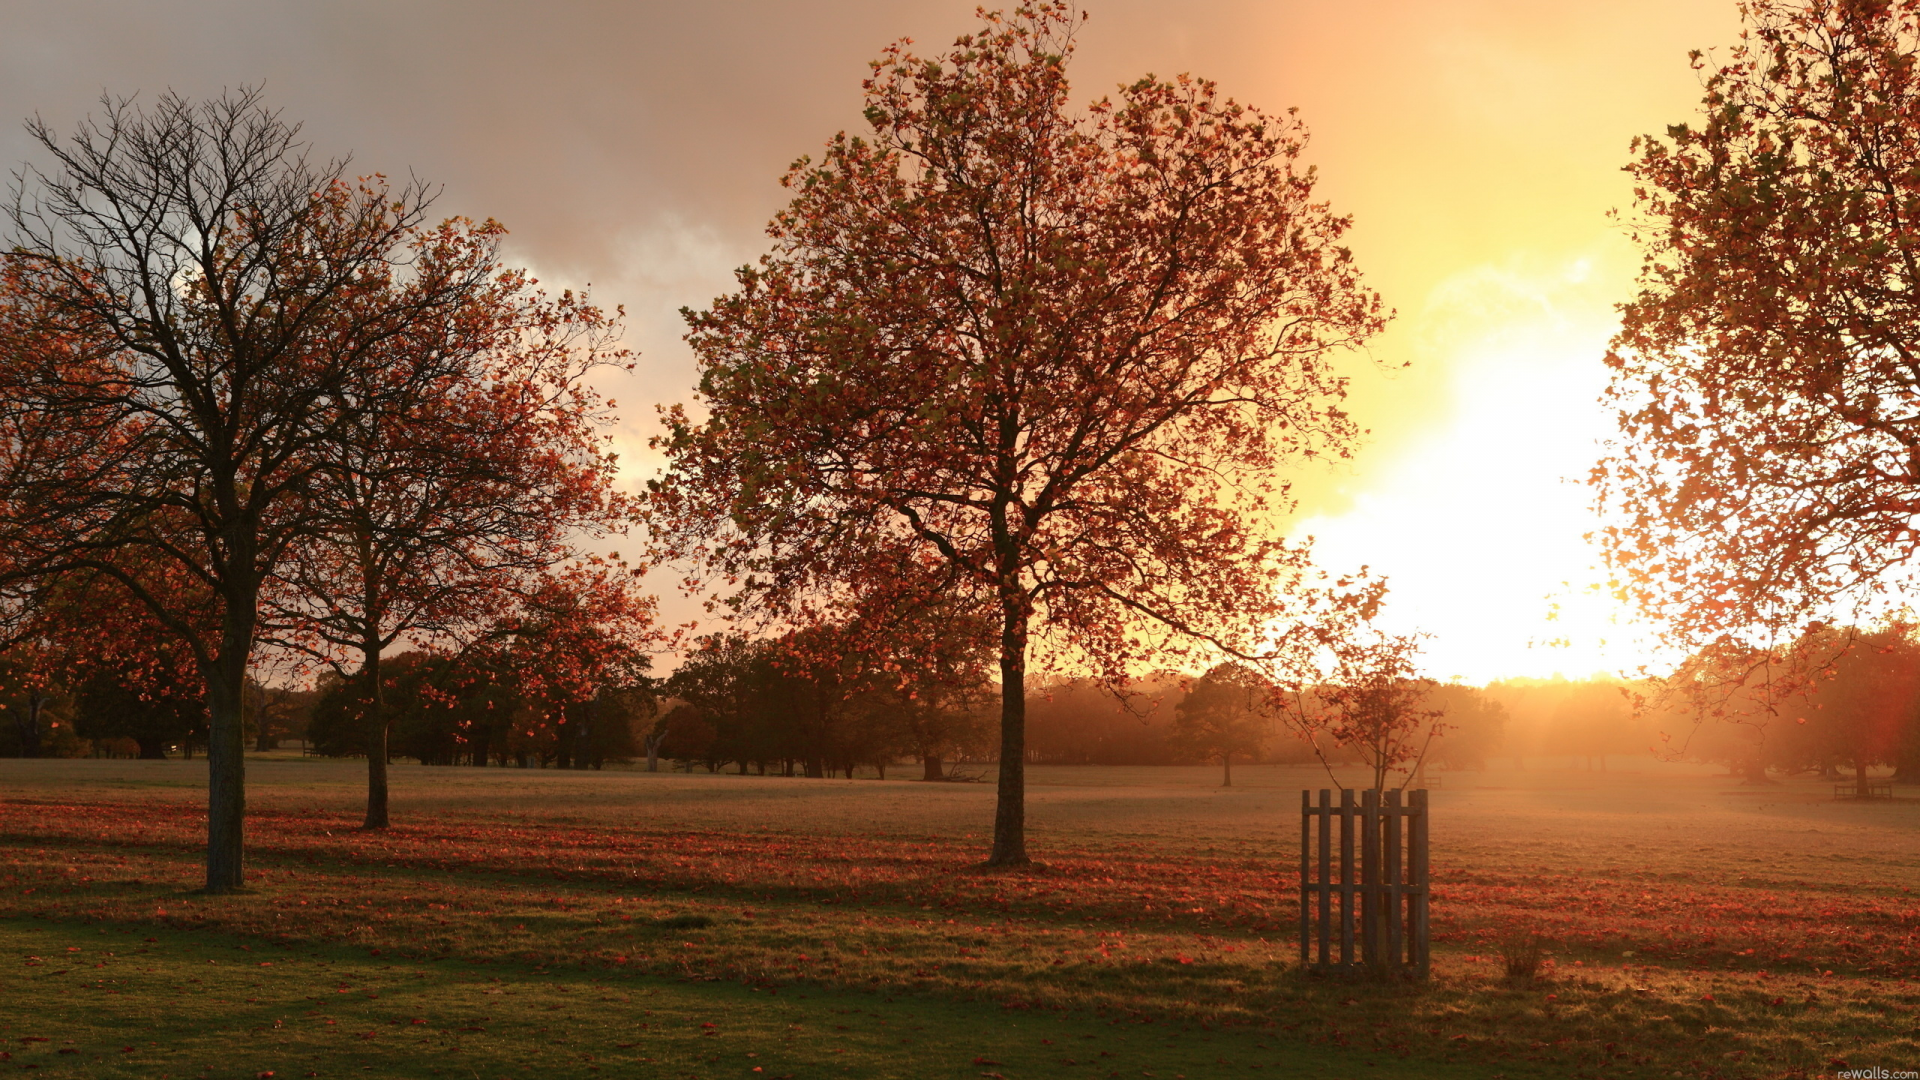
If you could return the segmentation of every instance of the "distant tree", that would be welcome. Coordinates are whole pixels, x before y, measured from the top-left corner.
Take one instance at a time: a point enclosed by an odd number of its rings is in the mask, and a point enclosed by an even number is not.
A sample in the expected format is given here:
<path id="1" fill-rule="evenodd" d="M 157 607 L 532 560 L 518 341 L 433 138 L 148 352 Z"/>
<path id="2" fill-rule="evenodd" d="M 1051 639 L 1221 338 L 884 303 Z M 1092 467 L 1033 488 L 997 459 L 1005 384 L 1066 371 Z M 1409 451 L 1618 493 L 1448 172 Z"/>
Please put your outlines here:
<path id="1" fill-rule="evenodd" d="M 1271 705 L 1276 689 L 1260 674 L 1244 664 L 1228 663 L 1215 666 L 1197 681 L 1174 709 L 1174 738 L 1176 745 L 1206 760 L 1218 760 L 1223 766 L 1223 786 L 1231 786 L 1231 762 L 1236 753 L 1256 761 L 1275 725 Z"/>
<path id="2" fill-rule="evenodd" d="M 75 680 L 70 663 L 75 635 L 71 627 L 85 621 L 78 611 L 73 584 L 49 577 L 16 582 L 5 600 L 4 636 L 0 636 L 0 699 L 0 707 L 8 722 L 1 728 L 8 751 L 22 757 L 39 757 L 49 744 L 54 718 L 48 711 Z"/>
<path id="3" fill-rule="evenodd" d="M 780 720 L 775 701 L 780 677 L 771 666 L 772 643 L 739 634 L 722 634 L 703 638 L 662 686 L 664 693 L 694 708 L 714 732 L 713 740 L 704 748 L 742 762 L 795 758 L 802 753 Z M 665 728 L 656 725 L 654 738 L 664 738 Z"/>
<path id="4" fill-rule="evenodd" d="M 304 729 L 306 722 L 306 712 L 312 701 L 311 691 L 290 683 L 266 683 L 256 676 L 249 676 L 245 693 L 249 711 L 249 723 L 255 734 L 255 750 L 261 752 L 278 749 L 279 740 Z"/>
<path id="5" fill-rule="evenodd" d="M 1850 634 L 1847 646 L 1822 672 L 1808 694 L 1801 725 L 1815 757 L 1821 764 L 1838 763 L 1852 767 L 1858 795 L 1868 795 L 1868 770 L 1874 766 L 1895 764 L 1908 732 L 1920 724 L 1920 643 L 1914 624 L 1896 620 L 1879 627 Z"/>
<path id="6" fill-rule="evenodd" d="M 1181 692 L 1180 679 L 1161 673 L 1131 683 L 1120 693 L 1101 680 L 1083 678 L 1059 680 L 1034 688 L 1027 705 L 1034 760 L 1052 764 L 1152 765 L 1179 763 L 1185 759 L 1173 738 L 1173 708 Z"/>
<path id="7" fill-rule="evenodd" d="M 204 683 L 197 678 L 191 646 L 162 627 L 145 607 L 112 575 L 78 571 L 15 581 L 10 598 L 16 605 L 0 644 L 0 696 L 11 699 L 1 706 L 15 722 L 21 750 L 31 757 L 50 736 L 63 732 L 69 752 L 82 752 L 81 740 L 133 740 L 144 758 L 165 758 L 167 746 L 204 744 L 208 730 Z M 189 596 L 205 594 L 151 563 L 137 568 L 129 558 L 123 568 L 138 573 L 145 588 L 157 595 L 185 591 Z M 203 635 L 213 629 L 203 622 L 199 628 Z"/>
<path id="8" fill-rule="evenodd" d="M 473 661 L 490 667 L 515 697 L 508 744 L 565 768 L 588 768 L 593 758 L 594 726 L 602 720 L 601 701 L 614 702 L 613 691 L 630 692 L 645 685 L 652 650 L 663 641 L 655 620 L 655 600 L 637 591 L 637 574 L 616 563 L 589 561 L 548 573 L 539 587 L 529 590 L 482 635 L 485 641 Z M 607 722 L 628 722 L 631 702 L 621 697 L 617 713 L 606 714 Z"/>
<path id="9" fill-rule="evenodd" d="M 437 375 L 432 364 L 393 370 L 385 346 L 412 325 L 447 313 L 487 282 L 463 265 L 442 276 L 415 262 L 391 291 L 367 290 L 409 259 L 430 198 L 423 185 L 348 180 L 343 162 L 312 163 L 294 127 L 263 106 L 258 91 L 242 90 L 199 105 L 167 93 L 145 108 L 112 99 L 67 142 L 38 120 L 28 130 L 52 163 L 48 172 L 28 168 L 6 212 L 10 235 L 0 286 L 0 424 L 13 436 L 0 442 L 0 541 L 13 575 L 90 571 L 115 576 L 193 651 L 210 709 L 207 892 L 229 892 L 243 886 L 245 680 L 252 660 L 262 591 L 287 550 L 312 533 L 313 485 L 356 411 L 418 399 L 415 383 Z M 169 566 L 204 593 L 191 608 L 145 589 L 127 559 Z M 202 637 L 199 623 L 210 616 L 219 630 Z"/>
<path id="10" fill-rule="evenodd" d="M 688 763 L 709 761 L 716 734 L 714 727 L 695 706 L 682 704 L 668 711 L 658 722 L 662 737 L 657 745 L 660 756 Z"/>
<path id="11" fill-rule="evenodd" d="M 1755 0 L 1742 6 L 1744 33 L 1721 63 L 1695 52 L 1693 65 L 1706 73 L 1701 120 L 1636 140 L 1633 172 L 1642 218 L 1634 226 L 1645 252 L 1638 295 L 1627 306 L 1607 360 L 1622 437 L 1594 473 L 1600 509 L 1613 521 L 1601 535 L 1625 596 L 1663 621 L 1674 642 L 1689 652 L 1726 640 L 1763 650 L 1796 636 L 1811 622 L 1848 621 L 1855 607 L 1910 588 L 1920 497 L 1920 320 L 1915 317 L 1920 275 L 1920 62 L 1920 0 Z"/>
<path id="12" fill-rule="evenodd" d="M 210 731 L 205 682 L 197 677 L 192 650 L 184 641 L 168 633 L 111 578 L 97 578 L 77 591 L 67 619 L 59 626 L 59 666 L 72 698 L 75 733 L 86 739 L 128 738 L 137 743 L 141 759 L 163 759 L 169 746 L 205 745 Z"/>
<path id="13" fill-rule="evenodd" d="M 1632 709 L 1631 697 L 1619 686 L 1600 681 L 1591 681 L 1573 687 L 1556 706 L 1553 716 L 1553 725 L 1564 748 L 1586 758 L 1590 769 L 1595 757 L 1600 758 L 1603 769 L 1608 750 L 1618 739 L 1618 733 L 1630 725 Z"/>
<path id="14" fill-rule="evenodd" d="M 998 797 L 991 865 L 1024 865 L 1027 666 L 1035 646 L 1077 653 L 1115 683 L 1154 658 L 1212 650 L 1247 653 L 1307 569 L 1306 551 L 1282 541 L 1287 469 L 1306 459 L 1346 456 L 1359 432 L 1338 403 L 1345 389 L 1329 358 L 1378 332 L 1387 316 L 1340 241 L 1349 223 L 1312 196 L 1313 175 L 1295 164 L 1307 138 L 1299 122 L 1221 99 L 1210 82 L 1143 78 L 1078 114 L 1070 108 L 1065 70 L 1076 20 L 1064 2 L 981 15 L 983 25 L 937 60 L 889 47 L 864 85 L 871 138 L 835 137 L 819 163 L 803 159 L 784 180 L 796 196 L 769 227 L 775 250 L 738 274 L 740 290 L 689 316 L 704 420 L 673 414 L 651 525 L 666 557 L 697 557 L 736 586 L 732 601 L 804 625 L 850 581 L 863 596 L 889 584 L 917 593 L 929 577 L 976 597 L 996 618 L 1001 699 Z"/>
<path id="15" fill-rule="evenodd" d="M 454 765 L 463 755 L 462 706 L 466 704 L 460 693 L 478 689 L 462 680 L 464 673 L 457 657 L 419 648 L 383 658 L 380 670 L 383 683 L 379 721 L 367 706 L 366 677 L 360 671 L 348 676 L 334 672 L 351 695 L 357 695 L 357 720 L 363 739 L 358 752 L 380 752 L 412 757 L 424 765 Z M 379 723 L 389 729 L 389 741 L 377 747 L 368 730 Z"/>
<path id="16" fill-rule="evenodd" d="M 1647 682 L 1646 705 L 1662 724 L 1654 751 L 1660 757 L 1722 762 L 1751 785 L 1768 784 L 1767 767 L 1778 751 L 1770 744 L 1784 710 L 1804 711 L 1804 699 L 1821 677 L 1820 672 L 1848 649 L 1845 637 L 1820 628 L 1787 642 L 1761 648 L 1727 636 L 1692 652 L 1670 674 Z"/>
<path id="17" fill-rule="evenodd" d="M 930 676 L 882 687 L 880 694 L 881 706 L 898 718 L 904 737 L 904 748 L 921 760 L 923 781 L 947 780 L 946 763 L 956 755 L 979 750 L 989 745 L 993 686 L 981 673 L 963 666 L 934 670 Z"/>
<path id="18" fill-rule="evenodd" d="M 207 716 L 204 697 L 192 683 L 172 686 L 170 693 L 145 692 L 115 679 L 110 671 L 96 670 L 89 679 L 76 688 L 74 715 L 77 735 L 90 739 L 128 738 L 137 743 L 141 759 L 165 759 L 167 747 L 206 739 Z"/>
<path id="19" fill-rule="evenodd" d="M 860 699 L 873 688 L 872 656 L 856 647 L 857 636 L 848 626 L 821 623 L 779 637 L 767 655 L 769 707 L 792 732 L 803 757 L 806 777 L 825 778 L 844 771 L 851 779 L 854 765 L 880 747 L 866 740 L 876 735 L 890 743 L 884 728 L 860 724 Z"/>
<path id="20" fill-rule="evenodd" d="M 1509 718 L 1506 710 L 1500 702 L 1482 690 L 1467 686 L 1450 683 L 1433 687 L 1425 708 L 1441 714 L 1446 719 L 1447 728 L 1436 735 L 1429 755 L 1431 759 L 1454 769 L 1484 769 L 1487 760 L 1501 744 Z"/>
<path id="21" fill-rule="evenodd" d="M 362 703 L 364 699 L 348 677 L 329 671 L 318 677 L 314 703 L 310 709 L 305 737 L 314 753 L 329 757 L 344 757 L 363 753 L 367 743 Z"/>
<path id="22" fill-rule="evenodd" d="M 840 650 L 861 659 L 863 688 L 857 692 L 854 741 L 884 779 L 886 766 L 903 753 L 919 757 L 924 780 L 945 780 L 944 759 L 961 750 L 986 746 L 993 691 L 991 676 L 995 658 L 996 619 L 952 594 L 912 595 L 889 588 L 880 592 L 885 604 L 858 609 L 841 631 Z"/>

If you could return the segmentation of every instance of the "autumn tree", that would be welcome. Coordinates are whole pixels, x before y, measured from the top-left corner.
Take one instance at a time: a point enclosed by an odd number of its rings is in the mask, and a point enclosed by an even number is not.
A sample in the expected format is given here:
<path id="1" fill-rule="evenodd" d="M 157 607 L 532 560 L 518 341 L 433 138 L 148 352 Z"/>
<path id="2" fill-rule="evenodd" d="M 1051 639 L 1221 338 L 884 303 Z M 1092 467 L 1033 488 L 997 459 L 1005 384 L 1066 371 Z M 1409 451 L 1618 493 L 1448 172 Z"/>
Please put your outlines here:
<path id="1" fill-rule="evenodd" d="M 884 663 L 875 688 L 875 705 L 898 724 L 903 746 L 921 760 L 923 781 L 947 780 L 945 761 L 956 753 L 985 744 L 987 709 L 993 697 L 991 624 L 974 613 L 939 604 L 921 609 L 906 632 L 896 625 L 884 628 L 890 644 L 882 655 Z"/>
<path id="2" fill-rule="evenodd" d="M 197 678 L 193 650 L 187 641 L 166 631 L 144 606 L 111 576 L 71 576 L 50 581 L 59 600 L 57 619 L 49 620 L 46 652 L 74 700 L 75 733 L 87 739 L 131 738 L 143 759 L 165 758 L 168 745 L 190 746 L 207 738 L 209 723 L 205 682 Z M 150 575 L 142 576 L 147 588 L 159 593 L 168 587 Z M 246 690 L 255 693 L 258 685 L 249 677 Z M 216 628 L 203 624 L 200 632 L 204 637 Z"/>
<path id="3" fill-rule="evenodd" d="M 1270 707 L 1276 688 L 1255 670 L 1243 664 L 1229 662 L 1218 665 L 1199 678 L 1174 709 L 1174 737 L 1176 745 L 1206 760 L 1217 760 L 1223 765 L 1223 786 L 1231 787 L 1231 762 L 1236 752 L 1256 760 L 1275 724 Z"/>
<path id="4" fill-rule="evenodd" d="M 1796 735 L 1801 736 L 1818 764 L 1845 764 L 1853 769 L 1856 794 L 1865 798 L 1870 792 L 1868 770 L 1875 765 L 1894 764 L 1910 730 L 1920 724 L 1920 638 L 1913 623 L 1896 618 L 1872 629 L 1826 629 L 1825 635 L 1847 637 L 1847 647 L 1819 672 L 1803 701 L 1795 702 Z"/>
<path id="5" fill-rule="evenodd" d="M 1206 80 L 1143 78 L 1076 112 L 1065 74 L 1076 20 L 1064 3 L 1035 3 L 1008 16 L 990 12 L 944 56 L 923 59 L 897 44 L 881 54 L 864 86 L 869 134 L 835 136 L 819 161 L 802 159 L 783 181 L 795 196 L 769 227 L 773 250 L 738 275 L 739 289 L 689 316 L 703 419 L 671 413 L 667 473 L 654 487 L 653 526 L 667 556 L 696 558 L 737 587 L 733 602 L 803 625 L 844 596 L 937 576 L 993 613 L 1000 689 L 999 788 L 990 864 L 1025 864 L 1026 676 L 1033 656 L 1078 656 L 1115 683 L 1162 657 L 1250 650 L 1307 566 L 1305 549 L 1284 543 L 1276 521 L 1291 504 L 1280 468 L 1349 452 L 1357 431 L 1342 409 L 1333 354 L 1367 340 L 1387 317 L 1340 241 L 1349 223 L 1315 199 L 1301 122 L 1227 100 Z"/>
<path id="6" fill-rule="evenodd" d="M 1625 596 L 1662 621 L 1674 644 L 1687 654 L 1716 641 L 1765 651 L 1814 622 L 1840 622 L 1910 587 L 1920 490 L 1920 238 L 1912 224 L 1920 205 L 1920 0 L 1754 0 L 1742 7 L 1746 33 L 1722 59 L 1693 54 L 1706 88 L 1700 118 L 1635 141 L 1636 236 L 1645 254 L 1638 287 L 1607 358 L 1613 376 L 1605 398 L 1617 409 L 1621 436 L 1594 473 L 1599 507 L 1614 520 L 1601 535 Z"/>
<path id="7" fill-rule="evenodd" d="M 662 684 L 663 693 L 682 702 L 655 724 L 656 749 L 673 757 L 671 750 L 697 744 L 703 755 L 719 746 L 740 760 L 795 757 L 794 748 L 776 745 L 768 699 L 775 678 L 769 659 L 772 642 L 736 633 L 710 635 L 698 640 L 675 671 Z M 689 725 L 696 717 L 705 728 L 706 736 L 691 736 Z M 673 723 L 666 723 L 681 707 L 690 710 Z M 666 733 L 678 732 L 669 740 Z"/>
<path id="8" fill-rule="evenodd" d="M 9 205 L 0 360 L 0 422 L 13 438 L 0 447 L 5 549 L 14 572 L 37 575 L 83 570 L 117 576 L 165 628 L 189 642 L 210 708 L 207 892 L 229 892 L 243 885 L 244 683 L 256 640 L 261 592 L 290 548 L 313 533 L 312 488 L 356 410 L 382 410 L 417 397 L 410 382 L 437 374 L 427 363 L 392 381 L 387 346 L 410 327 L 453 311 L 486 280 L 469 266 L 408 265 L 430 198 L 419 183 L 392 188 L 379 178 L 350 181 L 342 161 L 311 161 L 294 127 L 263 106 L 257 91 L 245 90 L 198 104 L 168 93 L 147 107 L 110 99 L 65 142 L 37 119 L 28 128 L 51 165 L 26 171 Z M 146 588 L 119 563 L 131 551 L 190 578 L 208 600 L 191 610 Z M 219 629 L 210 639 L 198 635 L 196 621 L 210 611 Z"/>
<path id="9" fill-rule="evenodd" d="M 270 629 L 280 641 L 336 667 L 351 665 L 363 694 L 369 784 L 364 828 L 388 825 L 388 722 L 383 716 L 381 654 L 402 639 L 448 641 L 474 631 L 541 572 L 579 556 L 578 538 L 617 530 L 626 517 L 624 499 L 612 490 L 614 456 L 605 444 L 606 407 L 584 380 L 596 366 L 624 362 L 616 323 L 575 293 L 546 297 L 526 272 L 501 265 L 498 224 L 452 221 L 413 240 L 414 273 L 483 281 L 453 307 L 400 328 L 378 351 L 386 361 L 378 381 L 343 388 L 344 416 L 334 438 L 316 447 L 308 535 L 278 564 L 266 590 Z M 406 283 L 368 278 L 359 288 L 356 306 L 391 305 Z"/>
<path id="10" fill-rule="evenodd" d="M 601 723 L 629 725 L 637 712 L 650 713 L 653 699 L 644 690 L 653 652 L 663 644 L 652 597 L 638 592 L 637 572 L 617 563 L 591 559 L 543 574 L 538 587 L 529 589 L 483 633 L 481 646 L 469 651 L 468 662 L 492 668 L 496 681 L 510 688 L 515 705 L 508 734 L 510 744 L 566 767 L 588 768 L 594 758 L 594 731 Z"/>

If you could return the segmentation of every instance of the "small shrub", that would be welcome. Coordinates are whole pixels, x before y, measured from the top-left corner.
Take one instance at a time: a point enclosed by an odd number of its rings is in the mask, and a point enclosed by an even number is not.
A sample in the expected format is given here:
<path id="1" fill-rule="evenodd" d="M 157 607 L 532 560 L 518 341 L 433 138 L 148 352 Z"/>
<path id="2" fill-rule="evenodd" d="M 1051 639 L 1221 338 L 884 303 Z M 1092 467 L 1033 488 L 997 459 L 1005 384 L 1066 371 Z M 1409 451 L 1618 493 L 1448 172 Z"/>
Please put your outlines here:
<path id="1" fill-rule="evenodd" d="M 1506 978 L 1513 980 L 1531 980 L 1537 975 L 1544 955 L 1544 942 L 1538 934 L 1531 930 L 1516 930 L 1506 935 L 1499 943 L 1499 951 L 1503 961 Z"/>
<path id="2" fill-rule="evenodd" d="M 694 914 L 677 914 L 652 920 L 654 926 L 665 929 L 699 929 L 711 927 L 715 921 L 709 916 Z"/>

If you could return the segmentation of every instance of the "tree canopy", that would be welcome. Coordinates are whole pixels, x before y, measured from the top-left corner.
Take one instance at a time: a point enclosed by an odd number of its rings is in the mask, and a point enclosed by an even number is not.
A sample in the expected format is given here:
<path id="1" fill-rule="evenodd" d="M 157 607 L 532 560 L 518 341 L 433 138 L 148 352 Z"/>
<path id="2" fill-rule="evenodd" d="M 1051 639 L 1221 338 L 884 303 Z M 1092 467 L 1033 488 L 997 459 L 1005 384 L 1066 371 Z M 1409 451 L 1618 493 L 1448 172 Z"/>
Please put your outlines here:
<path id="1" fill-rule="evenodd" d="M 1227 100 L 1206 80 L 1143 78 L 1076 113 L 1066 75 L 1077 20 L 1065 4 L 1037 3 L 1008 16 L 982 12 L 982 25 L 936 59 L 889 47 L 864 85 L 869 134 L 835 136 L 819 161 L 801 159 L 783 181 L 795 196 L 768 228 L 773 250 L 738 274 L 738 290 L 687 316 L 700 369 L 700 419 L 671 412 L 666 476 L 654 487 L 653 524 L 665 556 L 696 559 L 733 586 L 732 603 L 800 624 L 856 595 L 868 604 L 944 592 L 980 606 L 996 622 L 1001 693 L 999 790 L 992 864 L 1024 863 L 1025 680 L 1032 650 L 1074 654 L 1116 681 L 1169 654 L 1247 653 L 1309 571 L 1305 548 L 1284 542 L 1275 520 L 1290 507 L 1284 467 L 1348 453 L 1358 432 L 1339 404 L 1345 384 L 1330 362 L 1335 351 L 1365 342 L 1388 317 L 1340 241 L 1349 223 L 1315 199 L 1301 122 Z"/>
<path id="2" fill-rule="evenodd" d="M 1660 619 L 1677 646 L 1688 654 L 1719 638 L 1761 648 L 1798 636 L 1808 623 L 1841 620 L 1911 586 L 1920 495 L 1920 237 L 1912 225 L 1920 203 L 1920 9 L 1915 0 L 1757 0 L 1743 7 L 1746 33 L 1722 60 L 1694 53 L 1706 90 L 1699 119 L 1635 141 L 1636 235 L 1646 252 L 1638 289 L 1607 359 L 1613 378 L 1605 399 L 1618 410 L 1620 438 L 1594 472 L 1599 508 L 1613 519 L 1601 536 L 1625 596 Z"/>

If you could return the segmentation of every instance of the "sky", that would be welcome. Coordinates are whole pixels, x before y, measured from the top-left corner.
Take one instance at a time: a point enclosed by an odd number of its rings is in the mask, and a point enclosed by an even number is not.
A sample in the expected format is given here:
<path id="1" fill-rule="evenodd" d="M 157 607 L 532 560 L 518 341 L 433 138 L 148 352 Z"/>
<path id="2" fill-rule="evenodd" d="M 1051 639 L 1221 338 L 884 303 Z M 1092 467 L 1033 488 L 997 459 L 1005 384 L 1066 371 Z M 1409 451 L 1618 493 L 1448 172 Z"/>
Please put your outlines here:
<path id="1" fill-rule="evenodd" d="M 1265 110 L 1300 109 L 1323 197 L 1352 218 L 1356 260 L 1398 316 L 1365 356 L 1351 356 L 1352 409 L 1370 434 L 1354 460 L 1298 475 L 1296 535 L 1315 537 L 1320 563 L 1337 571 L 1365 564 L 1391 581 L 1386 626 L 1425 632 L 1428 672 L 1470 681 L 1628 670 L 1644 660 L 1634 622 L 1586 587 L 1601 576 L 1582 535 L 1594 527 L 1583 480 L 1612 424 L 1597 402 L 1616 305 L 1631 293 L 1638 255 L 1608 211 L 1631 210 L 1630 141 L 1694 116 L 1701 90 L 1687 52 L 1726 47 L 1739 33 L 1734 0 L 1091 0 L 1069 76 L 1085 101 L 1143 74 L 1194 74 Z M 499 220 L 510 229 L 509 255 L 556 288 L 587 286 L 602 306 L 623 305 L 639 368 L 604 387 L 620 404 L 624 480 L 637 484 L 650 472 L 654 405 L 686 400 L 696 374 L 677 310 L 704 306 L 765 248 L 764 225 L 782 203 L 779 175 L 841 130 L 858 130 L 865 63 L 903 36 L 931 54 L 974 26 L 973 4 L 957 0 L 638 2 L 133 2 L 0 0 L 0 163 L 40 160 L 19 122 L 37 114 L 64 133 L 108 95 L 210 94 L 257 83 L 326 157 L 351 152 L 355 172 L 419 177 L 441 187 L 440 212 Z"/>

